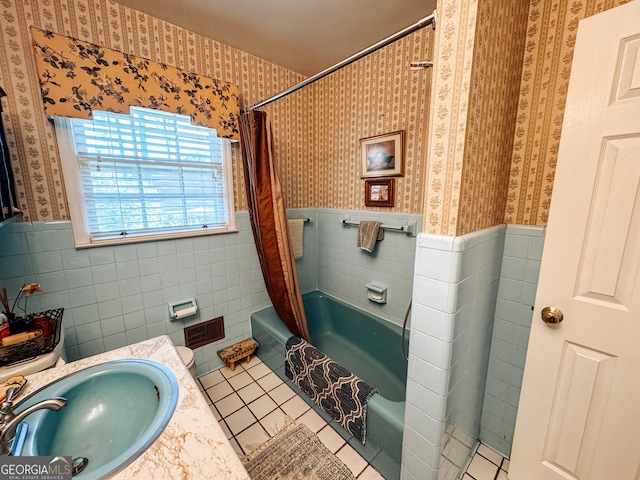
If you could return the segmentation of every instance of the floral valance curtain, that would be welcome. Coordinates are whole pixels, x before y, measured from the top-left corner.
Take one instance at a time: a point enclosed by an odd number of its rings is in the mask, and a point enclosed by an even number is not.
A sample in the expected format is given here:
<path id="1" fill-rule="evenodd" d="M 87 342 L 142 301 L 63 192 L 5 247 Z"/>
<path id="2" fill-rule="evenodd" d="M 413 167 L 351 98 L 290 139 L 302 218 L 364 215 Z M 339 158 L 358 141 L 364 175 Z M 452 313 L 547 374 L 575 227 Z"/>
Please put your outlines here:
<path id="1" fill-rule="evenodd" d="M 217 129 L 219 137 L 238 139 L 239 95 L 238 87 L 231 84 L 76 39 L 31 27 L 38 73 L 46 114 L 60 116 L 91 119 L 93 109 L 121 113 L 129 113 L 129 106 L 147 107 L 191 116 L 192 123 Z"/>

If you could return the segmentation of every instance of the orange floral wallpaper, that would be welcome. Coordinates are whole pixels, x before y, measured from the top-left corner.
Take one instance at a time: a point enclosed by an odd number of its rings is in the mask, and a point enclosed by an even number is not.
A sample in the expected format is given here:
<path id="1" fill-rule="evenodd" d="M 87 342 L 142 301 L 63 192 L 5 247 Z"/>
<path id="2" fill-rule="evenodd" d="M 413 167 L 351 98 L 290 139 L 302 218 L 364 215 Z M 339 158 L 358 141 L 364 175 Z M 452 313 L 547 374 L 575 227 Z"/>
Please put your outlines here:
<path id="1" fill-rule="evenodd" d="M 531 0 L 529 13 L 515 133 L 505 214 L 505 222 L 510 223 L 537 225 L 546 225 L 548 217 L 570 71 L 579 20 L 628 2 L 627 0 Z"/>
<path id="2" fill-rule="evenodd" d="M 219 137 L 239 140 L 239 94 L 237 86 L 146 59 L 66 36 L 32 27 L 33 47 L 46 115 L 91 119 L 93 109 L 118 113 L 128 114 L 131 106 L 151 108 L 191 116 L 191 123 L 216 129 Z"/>
<path id="3" fill-rule="evenodd" d="M 269 97 L 302 80 L 301 75 L 220 43 L 123 6 L 111 0 L 0 0 L 0 83 L 9 95 L 3 99 L 3 116 L 15 174 L 20 206 L 27 220 L 56 220 L 69 218 L 68 209 L 53 127 L 45 118 L 33 51 L 30 26 L 51 31 L 198 74 L 234 84 L 239 86 L 241 108 Z M 275 138 L 287 138 L 286 153 L 294 152 L 303 157 L 308 111 L 301 103 L 289 104 L 292 108 L 283 116 L 281 106 L 274 106 L 273 126 Z M 236 210 L 247 210 L 242 185 L 243 180 L 238 145 L 233 145 L 233 155 Z"/>

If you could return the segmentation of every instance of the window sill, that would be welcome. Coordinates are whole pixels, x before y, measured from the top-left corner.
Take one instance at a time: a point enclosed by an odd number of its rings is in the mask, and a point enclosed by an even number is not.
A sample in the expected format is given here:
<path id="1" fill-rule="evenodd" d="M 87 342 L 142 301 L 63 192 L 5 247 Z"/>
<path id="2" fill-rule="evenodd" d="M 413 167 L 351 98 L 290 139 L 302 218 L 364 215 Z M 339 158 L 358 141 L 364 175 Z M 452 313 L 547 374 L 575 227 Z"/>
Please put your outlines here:
<path id="1" fill-rule="evenodd" d="M 89 243 L 81 242 L 74 238 L 74 245 L 76 249 L 80 249 L 128 244 L 168 240 L 173 239 L 196 237 L 232 233 L 239 233 L 235 227 L 222 230 L 214 230 L 194 231 L 173 233 L 149 235 L 143 235 L 127 237 L 99 240 L 94 240 Z"/>

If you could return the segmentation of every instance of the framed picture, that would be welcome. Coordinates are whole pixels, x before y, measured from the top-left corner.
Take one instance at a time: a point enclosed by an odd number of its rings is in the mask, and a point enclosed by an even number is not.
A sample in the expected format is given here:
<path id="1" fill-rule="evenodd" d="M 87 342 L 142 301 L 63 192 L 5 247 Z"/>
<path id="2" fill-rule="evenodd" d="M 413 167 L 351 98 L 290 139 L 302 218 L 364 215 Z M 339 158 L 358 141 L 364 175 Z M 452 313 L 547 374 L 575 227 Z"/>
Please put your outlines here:
<path id="1" fill-rule="evenodd" d="M 404 130 L 390 133 L 361 139 L 362 174 L 362 178 L 378 177 L 399 176 L 403 176 L 403 168 Z"/>
<path id="2" fill-rule="evenodd" d="M 365 180 L 365 206 L 392 207 L 394 206 L 394 200 L 395 196 L 394 191 L 394 185 L 395 179 L 391 178 L 383 178 L 377 179 Z"/>

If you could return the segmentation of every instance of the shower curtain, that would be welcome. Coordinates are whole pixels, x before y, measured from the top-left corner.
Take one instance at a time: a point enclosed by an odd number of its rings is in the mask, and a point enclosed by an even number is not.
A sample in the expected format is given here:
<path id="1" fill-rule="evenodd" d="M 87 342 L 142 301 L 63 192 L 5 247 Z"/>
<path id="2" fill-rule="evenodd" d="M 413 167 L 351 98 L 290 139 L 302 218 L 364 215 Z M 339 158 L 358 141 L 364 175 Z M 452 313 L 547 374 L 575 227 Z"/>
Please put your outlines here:
<path id="1" fill-rule="evenodd" d="M 263 275 L 269 296 L 276 311 L 292 333 L 302 337 L 310 342 L 310 339 L 299 286 L 296 267 L 288 230 L 285 206 L 273 151 L 271 126 L 268 113 L 259 111 L 251 111 L 240 115 L 240 133 L 246 193 L 252 230 Z"/>

